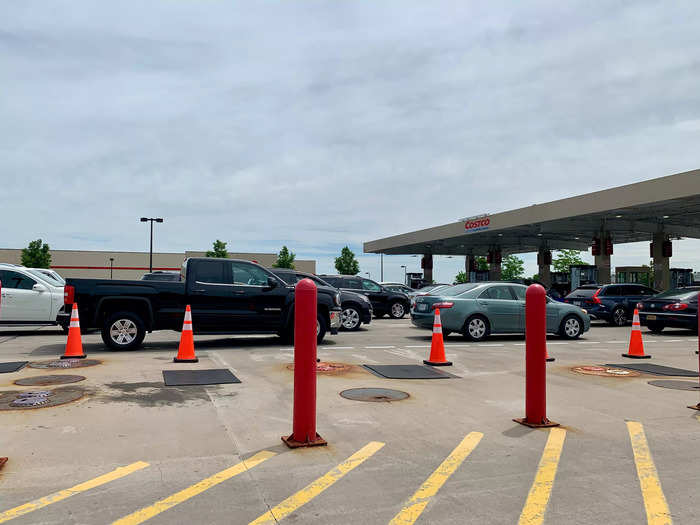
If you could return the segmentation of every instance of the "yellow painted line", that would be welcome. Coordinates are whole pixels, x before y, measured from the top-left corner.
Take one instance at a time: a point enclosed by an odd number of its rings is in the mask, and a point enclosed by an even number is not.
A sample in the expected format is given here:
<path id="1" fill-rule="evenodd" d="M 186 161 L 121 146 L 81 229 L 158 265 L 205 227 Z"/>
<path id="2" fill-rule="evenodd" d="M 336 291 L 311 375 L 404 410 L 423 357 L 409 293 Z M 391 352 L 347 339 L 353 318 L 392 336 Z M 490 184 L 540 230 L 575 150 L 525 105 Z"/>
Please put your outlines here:
<path id="1" fill-rule="evenodd" d="M 519 525 L 535 525 L 543 523 L 545 512 L 550 496 L 566 434 L 566 430 L 559 428 L 552 428 L 545 446 L 536 475 L 530 490 L 519 520 Z"/>
<path id="2" fill-rule="evenodd" d="M 139 461 L 123 467 L 120 467 L 108 473 L 66 489 L 32 501 L 0 513 L 0 524 L 10 520 L 63 500 L 72 496 L 102 485 L 126 476 L 134 472 L 149 466 L 149 463 Z"/>
<path id="3" fill-rule="evenodd" d="M 317 479 L 250 523 L 249 525 L 274 524 L 296 510 L 327 489 L 349 472 L 361 464 L 384 446 L 386 444 L 379 442 L 370 442 L 337 466 L 321 477 Z"/>
<path id="4" fill-rule="evenodd" d="M 638 422 L 628 421 L 627 426 L 634 455 L 637 472 L 644 501 L 648 525 L 663 525 L 672 523 L 670 512 L 659 480 L 657 472 L 646 438 L 642 424 Z"/>
<path id="5" fill-rule="evenodd" d="M 205 479 L 149 506 L 143 508 L 114 522 L 113 525 L 134 525 L 142 523 L 155 516 L 203 492 L 229 479 L 250 469 L 276 455 L 276 453 L 268 451 L 261 451 L 253 456 L 211 476 Z"/>
<path id="6" fill-rule="evenodd" d="M 449 478 L 476 447 L 484 435 L 479 432 L 470 432 L 461 442 L 428 478 L 414 494 L 403 508 L 391 521 L 389 525 L 411 525 L 418 519 L 432 498 Z"/>

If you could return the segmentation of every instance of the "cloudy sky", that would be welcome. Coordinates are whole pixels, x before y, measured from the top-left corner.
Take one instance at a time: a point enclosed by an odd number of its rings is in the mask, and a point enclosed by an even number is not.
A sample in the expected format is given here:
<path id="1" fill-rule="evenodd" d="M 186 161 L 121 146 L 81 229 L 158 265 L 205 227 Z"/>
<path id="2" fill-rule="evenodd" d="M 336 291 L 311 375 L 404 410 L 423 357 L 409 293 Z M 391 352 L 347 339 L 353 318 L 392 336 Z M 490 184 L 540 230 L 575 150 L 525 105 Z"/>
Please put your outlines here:
<path id="1" fill-rule="evenodd" d="M 4 3 L 0 20 L 0 175 L 2 186 L 2 247 L 21 247 L 38 236 L 60 249 L 143 250 L 148 248 L 148 228 L 137 221 L 143 215 L 166 217 L 155 233 L 158 252 L 208 248 L 216 237 L 228 242 L 229 250 L 276 252 L 285 243 L 301 258 L 317 259 L 319 272 L 332 271 L 332 259 L 346 243 L 360 255 L 363 241 L 448 222 L 464 216 L 501 211 L 700 167 L 700 12 L 696 1 L 519 2 L 306 0 L 302 1 L 150 1 L 118 2 L 25 0 Z M 648 246 L 644 243 L 617 247 L 612 266 L 648 262 Z M 673 265 L 700 267 L 700 242 L 675 242 Z M 417 272 L 419 258 L 385 257 L 385 280 L 402 278 L 401 263 Z M 451 280 L 464 259 L 437 259 L 436 279 Z M 378 255 L 361 256 L 361 270 L 379 278 Z M 525 257 L 529 274 L 537 270 L 533 254 Z"/>

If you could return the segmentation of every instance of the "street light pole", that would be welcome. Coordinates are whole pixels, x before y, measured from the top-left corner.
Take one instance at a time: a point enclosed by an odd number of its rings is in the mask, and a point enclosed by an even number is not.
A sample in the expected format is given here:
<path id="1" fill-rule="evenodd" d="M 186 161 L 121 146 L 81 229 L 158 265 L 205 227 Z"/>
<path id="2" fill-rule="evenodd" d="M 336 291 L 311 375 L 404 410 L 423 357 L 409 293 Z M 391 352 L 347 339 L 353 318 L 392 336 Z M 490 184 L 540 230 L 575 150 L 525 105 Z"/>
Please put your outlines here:
<path id="1" fill-rule="evenodd" d="M 383 271 L 383 253 L 380 253 L 380 281 L 383 282 L 384 282 Z"/>
<path id="2" fill-rule="evenodd" d="M 405 265 L 401 265 L 401 269 L 402 267 L 404 270 L 404 284 L 408 286 L 407 279 L 407 270 Z"/>
<path id="3" fill-rule="evenodd" d="M 109 258 L 110 262 L 110 279 L 113 279 L 113 264 L 114 258 L 112 257 Z"/>
<path id="4" fill-rule="evenodd" d="M 149 272 L 153 272 L 153 222 L 162 223 L 164 218 L 153 218 L 141 217 L 140 220 L 142 222 L 150 222 L 150 238 L 149 261 Z"/>

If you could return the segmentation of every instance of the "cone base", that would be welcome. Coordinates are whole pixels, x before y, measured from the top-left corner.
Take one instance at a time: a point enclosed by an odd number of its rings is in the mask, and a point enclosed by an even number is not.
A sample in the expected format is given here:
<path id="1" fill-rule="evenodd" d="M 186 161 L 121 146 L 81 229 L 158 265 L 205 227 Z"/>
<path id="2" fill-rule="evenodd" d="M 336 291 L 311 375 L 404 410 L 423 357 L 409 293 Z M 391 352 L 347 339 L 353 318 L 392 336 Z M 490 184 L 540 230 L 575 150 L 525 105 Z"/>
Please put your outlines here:
<path id="1" fill-rule="evenodd" d="M 622 356 L 627 358 L 642 359 L 646 359 L 651 358 L 651 355 L 646 354 L 642 355 L 628 354 L 621 354 Z"/>
<path id="2" fill-rule="evenodd" d="M 172 362 L 194 363 L 195 363 L 199 361 L 198 358 L 190 359 L 182 359 L 175 357 Z"/>
<path id="3" fill-rule="evenodd" d="M 81 354 L 83 355 L 62 355 L 61 354 L 60 359 L 84 359 L 88 356 L 85 354 Z"/>
<path id="4" fill-rule="evenodd" d="M 423 363 L 427 365 L 434 366 L 452 366 L 453 363 L 448 361 L 438 362 L 434 362 L 427 360 L 423 360 Z"/>
<path id="5" fill-rule="evenodd" d="M 327 442 L 316 432 L 316 439 L 312 441 L 304 442 L 300 442 L 293 439 L 293 434 L 286 436 L 282 436 L 281 439 L 289 448 L 297 448 L 317 446 L 326 446 Z"/>
<path id="6" fill-rule="evenodd" d="M 555 361 L 555 358 L 553 357 L 548 357 L 547 359 L 546 357 L 546 362 L 551 362 Z"/>
<path id="7" fill-rule="evenodd" d="M 688 406 L 687 408 L 695 410 L 700 411 L 700 402 L 698 405 Z"/>
<path id="8" fill-rule="evenodd" d="M 545 418 L 545 422 L 541 423 L 532 423 L 527 421 L 527 418 L 514 418 L 513 421 L 531 428 L 538 428 L 555 427 L 560 426 L 560 424 L 549 420 Z"/>

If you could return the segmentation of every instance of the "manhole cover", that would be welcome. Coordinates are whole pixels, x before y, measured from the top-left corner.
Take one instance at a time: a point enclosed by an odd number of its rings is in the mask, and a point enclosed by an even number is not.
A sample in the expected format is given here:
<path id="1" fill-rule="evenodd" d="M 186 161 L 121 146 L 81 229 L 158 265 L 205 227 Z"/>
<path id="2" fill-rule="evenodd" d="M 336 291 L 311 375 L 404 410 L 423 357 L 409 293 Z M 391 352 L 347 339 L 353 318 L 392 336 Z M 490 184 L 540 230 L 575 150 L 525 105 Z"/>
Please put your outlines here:
<path id="1" fill-rule="evenodd" d="M 687 381 L 671 380 L 653 380 L 648 382 L 648 384 L 653 386 L 670 389 L 685 390 L 696 391 L 700 391 L 700 387 L 698 382 Z"/>
<path id="2" fill-rule="evenodd" d="M 374 402 L 387 402 L 403 400 L 409 397 L 409 394 L 405 392 L 396 390 L 380 388 L 356 388 L 354 389 L 345 390 L 339 393 L 344 398 L 352 400 Z"/>
<path id="3" fill-rule="evenodd" d="M 333 362 L 317 362 L 316 367 L 317 373 L 328 374 L 337 374 L 341 373 L 346 372 L 352 369 L 352 365 L 347 364 L 343 363 Z M 286 368 L 290 370 L 294 370 L 294 364 L 289 364 Z"/>
<path id="4" fill-rule="evenodd" d="M 641 375 L 639 372 L 602 366 L 578 366 L 571 369 L 574 372 L 582 374 L 609 377 L 637 377 Z"/>
<path id="5" fill-rule="evenodd" d="M 56 368 L 61 369 L 76 368 L 87 367 L 101 364 L 101 361 L 93 359 L 68 359 L 62 360 L 54 360 L 35 362 L 29 363 L 29 367 L 33 368 L 46 369 Z"/>
<path id="6" fill-rule="evenodd" d="M 19 379 L 13 383 L 20 386 L 42 386 L 57 385 L 75 383 L 87 379 L 83 376 L 77 375 L 70 375 L 67 374 L 63 375 L 53 375 L 37 376 Z"/>
<path id="7" fill-rule="evenodd" d="M 0 411 L 9 410 L 16 410 L 42 408 L 60 405 L 80 399 L 84 394 L 83 389 L 71 388 L 60 388 L 49 391 L 49 395 L 37 395 L 38 392 L 33 392 L 34 396 L 26 397 L 31 392 L 13 391 L 6 391 L 0 392 Z"/>

